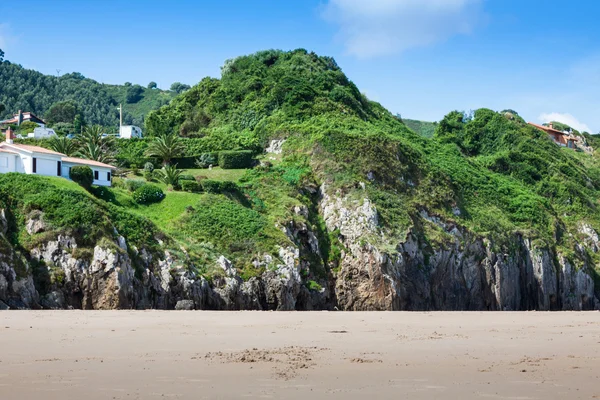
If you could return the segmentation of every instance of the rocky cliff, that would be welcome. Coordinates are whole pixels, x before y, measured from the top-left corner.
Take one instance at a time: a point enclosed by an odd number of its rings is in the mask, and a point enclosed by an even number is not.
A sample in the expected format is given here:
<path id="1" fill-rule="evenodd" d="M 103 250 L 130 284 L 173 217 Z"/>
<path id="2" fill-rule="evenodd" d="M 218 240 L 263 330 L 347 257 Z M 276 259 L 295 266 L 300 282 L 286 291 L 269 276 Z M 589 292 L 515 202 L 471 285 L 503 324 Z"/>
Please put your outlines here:
<path id="1" fill-rule="evenodd" d="M 296 246 L 280 247 L 277 260 L 268 254 L 254 261 L 255 267 L 270 265 L 262 274 L 244 281 L 231 261 L 221 256 L 216 262 L 222 273 L 209 280 L 195 274 L 186 262 L 176 259 L 167 249 L 157 258 L 144 249 L 129 248 L 125 239 L 116 232 L 111 241 L 101 241 L 90 251 L 79 251 L 75 238 L 61 235 L 47 238 L 28 252 L 13 248 L 7 241 L 5 212 L 1 213 L 0 290 L 0 309 L 44 308 L 49 309 L 144 309 L 283 310 L 591 310 L 600 308 L 593 277 L 593 267 L 585 257 L 586 250 L 598 252 L 600 248 L 598 235 L 590 226 L 582 225 L 580 230 L 586 239 L 579 244 L 580 257 L 569 259 L 550 248 L 539 248 L 528 238 L 516 234 L 500 248 L 486 238 L 471 233 L 464 228 L 422 210 L 415 224 L 401 240 L 388 238 L 379 223 L 377 210 L 367 197 L 345 196 L 322 185 L 319 191 L 317 211 L 325 222 L 329 232 L 336 232 L 342 248 L 340 258 L 330 263 L 326 273 L 310 286 L 307 271 L 315 268 L 310 262 L 320 262 L 319 240 L 308 224 L 293 221 L 281 228 Z M 435 244 L 425 240 L 418 226 L 427 224 L 443 231 L 446 241 Z M 27 221 L 27 232 L 33 235 L 44 231 L 43 214 L 36 214 Z M 308 219 L 309 207 L 296 207 L 295 213 Z"/>

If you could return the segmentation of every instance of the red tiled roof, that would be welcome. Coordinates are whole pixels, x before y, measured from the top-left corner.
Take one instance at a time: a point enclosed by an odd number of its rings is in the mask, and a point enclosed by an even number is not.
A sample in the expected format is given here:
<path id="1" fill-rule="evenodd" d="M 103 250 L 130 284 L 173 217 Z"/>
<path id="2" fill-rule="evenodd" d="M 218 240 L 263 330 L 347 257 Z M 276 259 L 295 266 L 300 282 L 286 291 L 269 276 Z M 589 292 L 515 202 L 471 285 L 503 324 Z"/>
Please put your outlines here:
<path id="1" fill-rule="evenodd" d="M 22 115 L 23 115 L 23 119 L 24 121 L 28 119 L 34 119 L 32 118 L 39 120 L 41 123 L 46 124 L 46 122 L 42 119 L 34 114 L 30 112 L 23 112 Z M 8 124 L 17 123 L 18 121 L 18 114 L 13 114 L 13 116 L 11 119 L 0 121 L 1 123 Z"/>
<path id="2" fill-rule="evenodd" d="M 92 160 L 70 157 L 63 157 L 62 161 L 64 162 L 68 162 L 78 164 L 90 165 L 95 166 L 108 168 L 113 169 L 117 169 L 114 166 L 100 162 Z"/>
<path id="3" fill-rule="evenodd" d="M 36 152 L 41 153 L 61 156 L 65 156 L 64 154 L 53 151 L 42 147 L 29 145 L 19 144 L 3 143 L 0 145 L 5 146 L 12 147 L 24 150 L 30 152 Z"/>
<path id="4" fill-rule="evenodd" d="M 536 124 L 531 122 L 528 122 L 528 124 L 533 126 L 537 128 L 546 132 L 550 132 L 563 135 L 566 135 L 567 133 L 545 126 Z"/>

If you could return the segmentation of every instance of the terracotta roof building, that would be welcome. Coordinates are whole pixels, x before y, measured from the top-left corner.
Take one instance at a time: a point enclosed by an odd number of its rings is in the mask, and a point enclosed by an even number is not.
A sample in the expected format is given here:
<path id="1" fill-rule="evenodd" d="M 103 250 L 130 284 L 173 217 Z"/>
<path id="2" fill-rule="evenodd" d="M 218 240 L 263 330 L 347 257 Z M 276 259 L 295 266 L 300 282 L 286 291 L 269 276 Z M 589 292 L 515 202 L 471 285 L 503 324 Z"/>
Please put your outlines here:
<path id="1" fill-rule="evenodd" d="M 577 139 L 574 135 L 569 132 L 565 132 L 558 130 L 553 127 L 552 123 L 549 123 L 548 126 L 541 125 L 530 122 L 528 124 L 535 127 L 540 130 L 546 132 L 555 143 L 561 146 L 572 148 L 576 148 L 575 143 Z"/>
<path id="2" fill-rule="evenodd" d="M 6 120 L 0 121 L 0 124 L 7 125 L 15 125 L 20 126 L 24 122 L 33 122 L 41 126 L 45 126 L 46 122 L 34 114 L 30 112 L 23 112 L 19 109 L 18 113 L 13 115 L 13 117 Z"/>

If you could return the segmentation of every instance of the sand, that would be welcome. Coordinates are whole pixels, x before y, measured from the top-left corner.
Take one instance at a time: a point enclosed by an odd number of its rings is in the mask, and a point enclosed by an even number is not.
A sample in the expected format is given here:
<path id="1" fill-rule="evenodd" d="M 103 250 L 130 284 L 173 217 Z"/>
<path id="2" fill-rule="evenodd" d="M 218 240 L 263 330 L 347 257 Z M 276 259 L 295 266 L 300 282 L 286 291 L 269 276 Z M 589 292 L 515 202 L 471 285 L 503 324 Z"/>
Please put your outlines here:
<path id="1" fill-rule="evenodd" d="M 549 399 L 600 399 L 600 313 L 353 313 L 331 312 L 295 313 L 262 312 L 92 311 L 0 311 L 0 399 L 232 399 L 245 398 L 276 399 Z"/>

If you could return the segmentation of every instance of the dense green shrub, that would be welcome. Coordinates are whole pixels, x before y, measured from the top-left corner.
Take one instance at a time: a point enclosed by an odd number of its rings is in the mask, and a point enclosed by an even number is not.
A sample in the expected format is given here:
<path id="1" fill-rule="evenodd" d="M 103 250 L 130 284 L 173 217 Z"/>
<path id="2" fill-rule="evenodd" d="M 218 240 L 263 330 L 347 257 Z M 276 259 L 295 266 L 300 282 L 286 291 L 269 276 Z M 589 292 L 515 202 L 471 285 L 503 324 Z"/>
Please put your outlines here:
<path id="1" fill-rule="evenodd" d="M 179 177 L 181 176 L 182 170 L 177 169 L 176 165 L 166 165 L 160 170 L 156 171 L 157 179 L 166 184 L 171 186 L 176 189 L 179 188 Z"/>
<path id="2" fill-rule="evenodd" d="M 205 153 L 200 156 L 196 161 L 196 165 L 200 168 L 207 168 L 211 165 L 216 166 L 218 162 L 218 152 L 213 152 L 211 153 Z"/>
<path id="3" fill-rule="evenodd" d="M 137 179 L 128 179 L 126 180 L 125 181 L 125 185 L 127 189 L 131 192 L 134 192 L 141 187 L 145 185 L 145 182 L 141 180 Z"/>
<path id="4" fill-rule="evenodd" d="M 153 163 L 149 162 L 146 162 L 144 165 L 144 170 L 147 172 L 153 172 L 155 168 Z"/>
<path id="5" fill-rule="evenodd" d="M 215 193 L 234 192 L 238 190 L 238 186 L 235 182 L 227 181 L 221 181 L 215 180 L 205 179 L 200 182 L 203 190 L 208 193 Z"/>
<path id="6" fill-rule="evenodd" d="M 164 192 L 158 187 L 154 185 L 145 184 L 134 191 L 133 198 L 136 203 L 141 204 L 150 204 L 159 202 L 163 200 L 165 196 Z"/>
<path id="7" fill-rule="evenodd" d="M 249 168 L 252 163 L 252 152 L 248 150 L 241 150 L 237 151 L 221 151 L 219 154 L 219 166 L 224 169 L 236 169 Z"/>
<path id="8" fill-rule="evenodd" d="M 199 192 L 203 189 L 202 188 L 200 184 L 194 180 L 193 181 L 183 180 L 185 181 L 180 181 L 180 184 L 183 191 L 190 192 Z"/>
<path id="9" fill-rule="evenodd" d="M 93 172 L 91 168 L 87 166 L 75 166 L 70 169 L 70 179 L 87 189 L 88 189 L 92 186 L 94 178 L 93 176 Z"/>
<path id="10" fill-rule="evenodd" d="M 179 181 L 195 181 L 195 177 L 193 175 L 187 174 L 181 174 L 179 177 Z"/>

